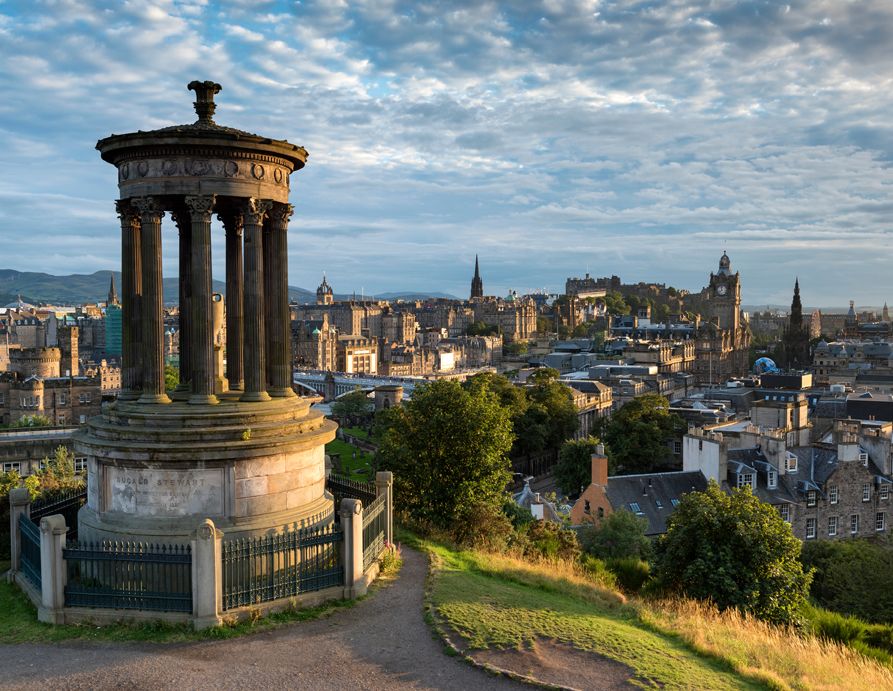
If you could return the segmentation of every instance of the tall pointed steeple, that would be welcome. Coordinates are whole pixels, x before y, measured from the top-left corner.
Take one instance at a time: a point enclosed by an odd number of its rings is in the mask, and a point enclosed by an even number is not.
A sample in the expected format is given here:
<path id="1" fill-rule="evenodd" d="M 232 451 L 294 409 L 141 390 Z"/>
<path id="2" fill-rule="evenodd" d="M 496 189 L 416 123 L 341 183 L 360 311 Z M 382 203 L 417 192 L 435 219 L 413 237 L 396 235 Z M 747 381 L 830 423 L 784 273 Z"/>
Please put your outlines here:
<path id="1" fill-rule="evenodd" d="M 889 322 L 890 318 L 888 306 L 886 301 L 885 301 L 882 312 L 882 320 L 885 322 Z"/>
<path id="2" fill-rule="evenodd" d="M 479 270 L 478 256 L 476 254 L 475 261 L 475 271 L 471 283 L 470 299 L 483 298 L 483 285 Z"/>
<path id="3" fill-rule="evenodd" d="M 107 305 L 118 305 L 119 301 L 118 296 L 116 290 L 114 278 L 114 273 L 111 273 L 110 278 L 110 283 L 108 295 L 107 300 Z"/>
<path id="4" fill-rule="evenodd" d="M 809 332 L 804 326 L 801 300 L 799 286 L 799 279 L 796 278 L 788 326 L 783 337 L 783 350 L 786 366 L 790 369 L 802 370 L 810 366 L 809 339 Z"/>

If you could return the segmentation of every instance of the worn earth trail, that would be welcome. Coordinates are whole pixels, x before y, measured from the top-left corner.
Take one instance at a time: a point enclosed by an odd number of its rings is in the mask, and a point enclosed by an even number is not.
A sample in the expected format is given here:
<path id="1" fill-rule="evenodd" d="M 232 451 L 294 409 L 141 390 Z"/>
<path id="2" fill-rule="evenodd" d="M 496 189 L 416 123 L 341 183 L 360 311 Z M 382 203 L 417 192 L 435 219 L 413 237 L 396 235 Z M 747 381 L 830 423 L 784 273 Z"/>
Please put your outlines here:
<path id="1" fill-rule="evenodd" d="M 313 689 L 531 689 L 508 679 L 491 676 L 445 654 L 442 644 L 434 639 L 422 616 L 423 586 L 427 566 L 423 554 L 404 548 L 404 565 L 398 579 L 354 607 L 327 617 L 241 638 L 224 641 L 176 644 L 141 644 L 80 642 L 0 646 L 0 689 L 162 689 L 217 689 L 290 688 Z"/>

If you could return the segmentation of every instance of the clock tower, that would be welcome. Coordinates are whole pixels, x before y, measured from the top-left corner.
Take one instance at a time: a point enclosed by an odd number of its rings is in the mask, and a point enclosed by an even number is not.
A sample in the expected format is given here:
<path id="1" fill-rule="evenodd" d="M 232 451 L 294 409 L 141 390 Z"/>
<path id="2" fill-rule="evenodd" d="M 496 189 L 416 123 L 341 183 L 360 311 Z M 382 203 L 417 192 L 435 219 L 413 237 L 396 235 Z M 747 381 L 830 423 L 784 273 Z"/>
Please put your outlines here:
<path id="1" fill-rule="evenodd" d="M 710 283 L 708 289 L 708 319 L 717 321 L 720 329 L 736 332 L 741 325 L 741 309 L 740 278 L 738 273 L 732 273 L 730 262 L 728 254 L 724 253 L 720 259 L 718 272 L 710 274 Z"/>

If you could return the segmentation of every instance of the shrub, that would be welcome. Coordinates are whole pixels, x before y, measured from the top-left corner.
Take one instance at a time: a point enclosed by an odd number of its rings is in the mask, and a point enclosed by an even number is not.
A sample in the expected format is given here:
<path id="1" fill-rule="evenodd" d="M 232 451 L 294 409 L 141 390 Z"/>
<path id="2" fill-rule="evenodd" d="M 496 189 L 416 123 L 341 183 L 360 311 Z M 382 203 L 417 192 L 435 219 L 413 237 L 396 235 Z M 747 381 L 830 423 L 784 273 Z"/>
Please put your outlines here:
<path id="1" fill-rule="evenodd" d="M 637 516 L 630 511 L 620 510 L 610 514 L 600 521 L 584 526 L 579 533 L 580 543 L 586 552 L 602 559 L 610 559 L 633 558 L 637 560 L 649 559 L 652 549 L 652 543 L 645 535 L 648 523 L 644 517 Z"/>
<path id="2" fill-rule="evenodd" d="M 577 561 L 581 552 L 575 532 L 565 528 L 551 521 L 543 520 L 536 520 L 527 527 L 526 534 L 528 543 L 523 556 L 552 560 L 560 559 L 570 561 Z"/>
<path id="3" fill-rule="evenodd" d="M 456 543 L 463 547 L 492 552 L 504 552 L 508 546 L 514 533 L 514 529 L 510 520 L 501 509 L 488 502 L 481 502 L 473 505 L 463 512 L 462 518 L 454 523 L 451 536 Z"/>
<path id="4" fill-rule="evenodd" d="M 625 558 L 615 558 L 606 560 L 606 566 L 616 578 L 617 582 L 623 590 L 629 593 L 634 593 L 639 592 L 646 583 L 651 578 L 649 562 L 635 558 L 627 557 Z"/>
<path id="5" fill-rule="evenodd" d="M 617 579 L 614 573 L 608 569 L 604 561 L 584 553 L 580 558 L 580 563 L 581 567 L 586 574 L 594 582 L 602 586 L 613 590 L 617 588 Z"/>
<path id="6" fill-rule="evenodd" d="M 691 492 L 683 496 L 677 510 L 668 518 L 668 531 L 658 540 L 654 571 L 659 584 L 670 592 L 704 600 L 712 600 L 720 609 L 735 608 L 774 624 L 792 624 L 805 603 L 812 573 L 805 573 L 799 560 L 801 544 L 776 510 L 753 495 L 749 490 L 734 490 L 729 496 L 713 481 L 705 492 Z"/>

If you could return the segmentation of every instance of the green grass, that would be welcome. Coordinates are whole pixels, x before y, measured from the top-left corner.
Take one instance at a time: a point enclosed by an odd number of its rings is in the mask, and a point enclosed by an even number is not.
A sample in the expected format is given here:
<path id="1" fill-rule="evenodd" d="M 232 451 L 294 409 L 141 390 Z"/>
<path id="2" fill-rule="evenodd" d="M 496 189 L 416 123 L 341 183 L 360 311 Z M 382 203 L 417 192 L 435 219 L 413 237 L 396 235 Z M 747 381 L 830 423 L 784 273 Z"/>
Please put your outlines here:
<path id="1" fill-rule="evenodd" d="M 345 433 L 362 440 L 368 440 L 369 436 L 368 432 L 364 429 L 357 427 L 351 427 L 349 428 L 344 428 Z"/>
<path id="2" fill-rule="evenodd" d="M 158 621 L 141 623 L 100 626 L 88 624 L 56 626 L 39 622 L 35 608 L 18 587 L 3 580 L 0 584 L 0 644 L 35 642 L 50 642 L 71 640 L 126 641 L 142 641 L 164 643 L 232 638 L 258 632 L 269 630 L 293 623 L 316 619 L 352 607 L 355 601 L 340 600 L 318 606 L 279 612 L 251 621 L 250 619 L 216 628 L 202 631 L 194 631 L 189 624 L 169 624 Z M 0 564 L 1 572 L 5 572 L 9 564 Z"/>
<path id="3" fill-rule="evenodd" d="M 342 468 L 342 472 L 348 475 L 351 479 L 360 480 L 370 480 L 371 476 L 368 470 L 372 460 L 372 454 L 367 453 L 340 440 L 336 439 L 326 445 L 326 454 L 340 454 Z M 357 458 L 352 458 L 355 450 Z"/>
<path id="4" fill-rule="evenodd" d="M 534 567 L 509 559 L 472 552 L 457 552 L 435 543 L 414 541 L 433 555 L 435 566 L 430 589 L 430 600 L 438 616 L 464 638 L 470 648 L 526 649 L 539 639 L 563 642 L 581 650 L 594 652 L 629 666 L 635 673 L 634 683 L 648 687 L 722 689 L 761 688 L 759 684 L 735 674 L 726 662 L 694 652 L 680 637 L 659 633 L 639 620 L 636 610 L 615 593 L 591 585 L 570 573 Z"/>

